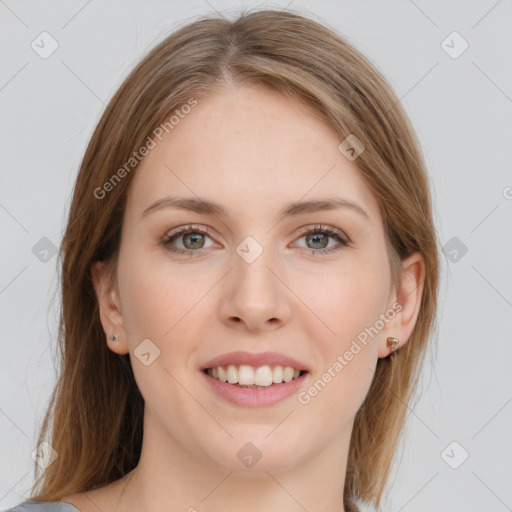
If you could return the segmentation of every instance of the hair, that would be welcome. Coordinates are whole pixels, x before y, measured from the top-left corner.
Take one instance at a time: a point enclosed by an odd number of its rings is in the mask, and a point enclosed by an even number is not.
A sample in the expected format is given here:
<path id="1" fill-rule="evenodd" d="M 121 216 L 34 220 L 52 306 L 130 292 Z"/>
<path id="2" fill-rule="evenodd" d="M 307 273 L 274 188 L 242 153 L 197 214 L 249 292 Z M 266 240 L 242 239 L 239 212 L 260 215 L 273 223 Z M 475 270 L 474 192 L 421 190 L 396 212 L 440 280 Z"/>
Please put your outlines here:
<path id="1" fill-rule="evenodd" d="M 289 10 L 241 11 L 232 22 L 216 15 L 206 15 L 174 31 L 154 48 L 137 64 L 110 100 L 87 146 L 73 191 L 68 222 L 59 253 L 61 301 L 58 341 L 59 374 L 42 423 L 39 442 L 48 441 L 59 456 L 35 481 L 31 498 L 40 501 L 55 501 L 70 493 L 86 491 L 119 479 L 138 465 L 142 446 L 144 402 L 134 378 L 128 354 L 117 355 L 108 348 L 99 315 L 99 307 L 91 277 L 92 263 L 104 260 L 114 276 L 118 257 L 124 209 L 133 172 L 122 173 L 122 178 L 112 182 L 116 170 L 120 170 L 177 108 L 228 86 L 260 86 L 278 92 L 306 106 L 342 140 L 354 134 L 366 147 L 355 161 L 361 176 L 377 199 L 383 218 L 391 277 L 398 286 L 404 258 L 418 251 L 424 258 L 425 273 L 419 313 L 409 342 L 386 358 L 379 358 L 370 389 L 354 420 L 344 486 L 345 504 L 356 500 L 380 506 L 407 416 L 408 406 L 417 388 L 429 337 L 435 325 L 439 274 L 439 259 L 428 177 L 417 138 L 397 96 L 380 72 L 348 42 L 326 25 Z M 109 193 L 98 199 L 98 192 L 109 181 Z"/>

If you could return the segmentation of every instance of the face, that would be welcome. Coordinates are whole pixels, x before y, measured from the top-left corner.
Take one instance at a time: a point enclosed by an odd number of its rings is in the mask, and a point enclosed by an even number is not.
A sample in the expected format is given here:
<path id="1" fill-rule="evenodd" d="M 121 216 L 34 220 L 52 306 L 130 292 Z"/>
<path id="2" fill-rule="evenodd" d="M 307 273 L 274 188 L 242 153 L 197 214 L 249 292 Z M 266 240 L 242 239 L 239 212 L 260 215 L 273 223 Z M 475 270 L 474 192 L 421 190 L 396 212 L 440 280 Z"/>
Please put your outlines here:
<path id="1" fill-rule="evenodd" d="M 198 100 L 198 105 L 141 161 L 130 186 L 124 219 L 114 298 L 120 312 L 116 319 L 122 328 L 108 327 L 122 338 L 112 350 L 129 352 L 136 380 L 146 403 L 146 429 L 163 445 L 217 467 L 243 469 L 239 452 L 242 447 L 263 454 L 257 468 L 263 470 L 291 467 L 336 447 L 347 446 L 354 417 L 369 390 L 378 357 L 387 355 L 385 337 L 396 334 L 398 313 L 388 313 L 397 299 L 391 281 L 383 224 L 377 201 L 359 175 L 357 167 L 338 150 L 338 137 L 303 107 L 273 91 L 246 87 L 226 90 Z M 229 355 L 222 365 L 226 368 L 231 356 L 236 368 L 245 361 L 257 369 L 266 363 L 249 357 L 268 352 L 271 379 L 277 366 L 289 366 L 283 357 L 294 358 L 291 367 L 302 371 L 297 382 L 270 385 L 266 402 L 260 390 L 245 390 L 206 375 L 202 368 L 212 359 L 234 352 L 244 352 L 241 360 Z M 192 210 L 159 202 L 170 196 L 176 199 L 204 200 L 219 206 L 214 212 Z M 341 201 L 330 209 L 289 205 L 308 202 Z M 281 396 L 275 389 L 281 386 L 291 389 Z M 262 379 L 268 378 L 268 369 L 258 370 Z M 221 392 L 227 385 L 235 391 Z"/>

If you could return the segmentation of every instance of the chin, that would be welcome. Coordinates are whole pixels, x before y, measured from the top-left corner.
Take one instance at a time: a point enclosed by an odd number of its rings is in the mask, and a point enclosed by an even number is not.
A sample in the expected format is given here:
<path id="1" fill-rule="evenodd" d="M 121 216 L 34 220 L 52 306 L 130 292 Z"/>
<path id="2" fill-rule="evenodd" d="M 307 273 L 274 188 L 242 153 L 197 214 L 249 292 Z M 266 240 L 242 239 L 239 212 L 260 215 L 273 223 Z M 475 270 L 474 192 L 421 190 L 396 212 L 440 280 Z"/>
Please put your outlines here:
<path id="1" fill-rule="evenodd" d="M 284 432 L 286 439 L 286 443 L 272 431 L 275 427 L 269 428 L 260 426 L 257 430 L 244 427 L 244 435 L 236 435 L 223 446 L 217 444 L 214 452 L 209 450 L 208 457 L 217 465 L 228 471 L 238 472 L 242 475 L 255 476 L 259 474 L 268 477 L 267 471 L 273 473 L 285 471 L 297 465 L 306 454 L 299 452 L 297 447 L 301 446 L 301 451 L 305 449 L 304 445 L 291 437 L 288 432 Z"/>

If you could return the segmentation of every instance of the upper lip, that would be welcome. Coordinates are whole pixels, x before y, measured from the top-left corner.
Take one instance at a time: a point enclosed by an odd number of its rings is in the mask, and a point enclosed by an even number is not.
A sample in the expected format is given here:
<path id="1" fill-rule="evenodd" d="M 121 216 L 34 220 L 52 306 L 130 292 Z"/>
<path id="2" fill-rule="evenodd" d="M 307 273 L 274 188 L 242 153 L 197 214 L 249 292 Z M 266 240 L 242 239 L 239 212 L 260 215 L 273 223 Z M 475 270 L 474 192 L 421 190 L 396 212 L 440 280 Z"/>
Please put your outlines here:
<path id="1" fill-rule="evenodd" d="M 226 353 L 216 357 L 204 363 L 200 369 L 203 370 L 231 364 L 236 365 L 247 365 L 255 367 L 259 367 L 264 365 L 275 366 L 289 366 L 297 370 L 301 370 L 310 371 L 307 365 L 293 358 L 277 352 L 271 352 L 251 353 L 243 351 L 233 351 L 235 352 Z"/>

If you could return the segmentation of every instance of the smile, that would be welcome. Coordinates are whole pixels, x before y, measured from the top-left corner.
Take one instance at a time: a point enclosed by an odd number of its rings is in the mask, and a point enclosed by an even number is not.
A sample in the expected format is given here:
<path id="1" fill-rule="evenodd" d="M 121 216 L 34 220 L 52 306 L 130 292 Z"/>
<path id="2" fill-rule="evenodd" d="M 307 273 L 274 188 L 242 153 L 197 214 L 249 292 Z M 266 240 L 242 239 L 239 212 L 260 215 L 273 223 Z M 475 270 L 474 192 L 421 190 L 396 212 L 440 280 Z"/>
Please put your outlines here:
<path id="1" fill-rule="evenodd" d="M 210 368 L 204 370 L 207 374 L 223 383 L 228 383 L 240 387 L 258 389 L 265 388 L 276 384 L 287 383 L 299 377 L 306 372 L 287 366 L 276 365 L 272 367 L 269 365 L 263 365 L 258 367 L 254 367 L 247 365 L 240 365 L 229 364 L 229 365 Z"/>
<path id="2" fill-rule="evenodd" d="M 209 368 L 199 372 L 217 397 L 234 405 L 251 408 L 273 406 L 298 393 L 305 384 L 310 376 L 310 372 L 295 370 L 291 367 L 285 367 L 277 366 L 272 368 L 266 365 L 257 368 L 247 367 L 251 370 L 244 370 L 244 365 L 238 368 L 232 364 L 225 368 L 221 367 Z M 269 382 L 269 376 L 272 375 L 272 382 L 266 385 L 232 383 L 220 380 L 221 374 L 225 379 L 229 376 L 232 381 L 241 377 L 242 382 L 251 382 L 251 380 L 244 380 L 244 373 L 250 379 L 252 371 L 252 382 Z M 281 382 L 273 382 L 274 376 Z M 218 376 L 214 378 L 214 370 Z M 230 372 L 229 366 L 233 366 Z"/>

